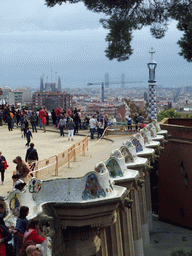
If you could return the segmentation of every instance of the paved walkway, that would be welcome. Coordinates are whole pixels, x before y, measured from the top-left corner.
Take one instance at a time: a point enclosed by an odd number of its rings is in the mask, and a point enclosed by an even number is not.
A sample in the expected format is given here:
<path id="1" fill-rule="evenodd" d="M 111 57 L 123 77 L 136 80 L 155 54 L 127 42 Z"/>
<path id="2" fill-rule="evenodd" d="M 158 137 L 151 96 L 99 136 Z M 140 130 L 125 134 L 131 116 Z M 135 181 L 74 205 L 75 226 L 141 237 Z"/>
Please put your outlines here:
<path id="1" fill-rule="evenodd" d="M 150 245 L 145 247 L 145 256 L 166 256 L 170 255 L 170 251 L 176 248 L 183 248 L 189 250 L 192 248 L 192 231 L 172 225 L 158 221 L 155 217 L 153 220 L 153 229 L 150 235 Z M 94 169 L 95 165 L 101 161 L 105 161 L 109 156 L 112 150 L 119 148 L 124 140 L 128 139 L 128 136 L 118 136 L 116 137 L 111 137 L 113 141 L 99 140 L 89 140 L 89 150 L 87 151 L 85 156 L 78 156 L 76 162 L 72 162 L 70 168 L 66 166 L 59 169 L 59 177 L 76 177 L 81 176 Z M 24 160 L 27 148 L 25 146 L 26 142 L 25 138 L 21 138 L 21 134 L 19 128 L 9 132 L 6 125 L 0 128 L 0 150 L 6 158 L 9 165 L 9 167 L 5 174 L 5 181 L 4 185 L 0 185 L 0 195 L 5 196 L 7 192 L 12 189 L 12 181 L 11 177 L 16 165 L 11 161 L 19 154 Z M 86 134 L 89 135 L 89 131 L 81 131 L 78 135 L 74 137 L 74 141 L 67 141 L 67 136 L 63 137 L 59 137 L 59 132 L 53 127 L 48 127 L 49 131 L 45 133 L 41 130 L 33 134 L 32 142 L 34 143 L 39 155 L 39 160 L 45 159 L 51 156 L 59 153 L 69 148 L 75 142 L 82 140 L 82 134 Z"/>
<path id="2" fill-rule="evenodd" d="M 111 140 L 104 140 L 106 139 L 98 140 L 89 140 L 89 148 L 84 157 L 81 156 L 77 157 L 77 162 L 71 162 L 70 167 L 65 166 L 59 169 L 59 177 L 76 177 L 82 176 L 89 171 L 94 170 L 95 165 L 99 162 L 106 160 L 109 156 L 111 151 L 121 146 L 126 137 L 112 137 L 115 143 Z M 12 187 L 12 180 L 11 178 L 16 166 L 12 161 L 17 156 L 21 156 L 24 161 L 27 149 L 26 145 L 26 139 L 21 137 L 21 133 L 19 128 L 16 128 L 9 132 L 6 125 L 0 127 L 0 150 L 5 157 L 10 167 L 5 171 L 5 180 L 4 185 L 0 185 L 0 195 L 5 196 Z M 46 133 L 39 129 L 37 133 L 33 133 L 33 137 L 31 141 L 35 144 L 35 148 L 36 148 L 39 156 L 39 160 L 42 160 L 54 155 L 56 155 L 63 151 L 67 149 L 75 143 L 83 139 L 83 135 L 89 135 L 89 130 L 80 130 L 78 134 L 74 136 L 74 141 L 68 141 L 66 133 L 64 137 L 60 137 L 59 131 L 55 127 L 51 126 L 47 128 Z M 49 176 L 45 179 L 51 178 L 55 178 L 52 176 Z"/>

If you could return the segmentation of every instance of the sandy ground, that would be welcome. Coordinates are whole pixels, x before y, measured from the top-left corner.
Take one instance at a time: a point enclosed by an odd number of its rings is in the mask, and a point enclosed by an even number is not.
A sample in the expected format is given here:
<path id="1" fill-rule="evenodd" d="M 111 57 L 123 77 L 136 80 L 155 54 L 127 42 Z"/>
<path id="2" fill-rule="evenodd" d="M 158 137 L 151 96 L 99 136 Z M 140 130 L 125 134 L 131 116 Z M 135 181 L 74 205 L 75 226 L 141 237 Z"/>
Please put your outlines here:
<path id="1" fill-rule="evenodd" d="M 73 177 L 82 176 L 89 171 L 93 170 L 95 166 L 98 162 L 106 160 L 109 156 L 111 151 L 121 146 L 123 141 L 128 138 L 127 136 L 125 137 L 113 137 L 113 141 L 100 140 L 89 140 L 89 148 L 84 157 L 78 156 L 76 162 L 72 162 L 69 169 L 67 166 L 65 166 L 59 169 L 59 177 Z M 0 127 L 0 150 L 5 157 L 10 167 L 5 171 L 5 180 L 4 185 L 0 185 L 0 195 L 5 196 L 12 187 L 12 180 L 11 178 L 16 166 L 13 162 L 16 156 L 21 156 L 24 161 L 26 153 L 28 147 L 25 146 L 26 142 L 26 138 L 21 138 L 21 133 L 19 128 L 16 128 L 9 132 L 6 125 Z M 67 149 L 75 143 L 83 139 L 83 135 L 89 135 L 89 130 L 80 130 L 78 134 L 74 136 L 74 141 L 68 141 L 66 133 L 64 137 L 60 137 L 59 131 L 54 127 L 50 125 L 45 133 L 39 129 L 37 133 L 33 133 L 33 137 L 31 141 L 35 144 L 35 148 L 36 148 L 39 156 L 39 160 L 42 160 L 54 155 L 56 155 L 63 151 Z M 52 178 L 54 177 L 49 175 L 49 177 L 45 177 L 45 179 Z"/>
<path id="2" fill-rule="evenodd" d="M 28 147 L 25 146 L 26 142 L 26 138 L 21 138 L 21 133 L 19 128 L 16 128 L 9 132 L 6 125 L 0 127 L 0 150 L 5 157 L 10 167 L 5 171 L 5 180 L 4 185 L 0 185 L 0 195 L 5 196 L 7 191 L 11 189 L 12 185 L 12 180 L 11 178 L 16 166 L 12 161 L 17 156 L 21 156 L 25 160 L 26 151 Z M 82 140 L 84 138 L 81 136 L 75 136 L 73 141 L 68 141 L 67 136 L 63 137 L 60 137 L 59 131 L 52 127 L 51 131 L 43 132 L 43 130 L 38 130 L 37 133 L 33 133 L 33 137 L 31 141 L 35 144 L 35 148 L 36 148 L 39 156 L 39 160 L 45 159 L 53 155 L 55 155 L 69 148 L 75 142 Z"/>

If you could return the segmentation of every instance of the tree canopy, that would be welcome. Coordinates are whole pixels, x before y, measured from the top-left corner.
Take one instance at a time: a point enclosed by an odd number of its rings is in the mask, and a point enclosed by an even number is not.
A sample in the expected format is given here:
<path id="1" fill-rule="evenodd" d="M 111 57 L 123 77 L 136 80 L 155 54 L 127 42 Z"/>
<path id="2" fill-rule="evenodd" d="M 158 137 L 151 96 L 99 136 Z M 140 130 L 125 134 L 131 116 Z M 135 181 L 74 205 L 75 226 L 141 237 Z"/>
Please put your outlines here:
<path id="1" fill-rule="evenodd" d="M 166 109 L 168 110 L 164 110 L 159 113 L 158 112 L 157 118 L 159 122 L 165 118 L 181 118 L 182 114 L 178 112 L 174 110 L 176 109 Z"/>
<path id="2" fill-rule="evenodd" d="M 94 12 L 101 12 L 108 16 L 108 18 L 100 20 L 104 28 L 110 30 L 105 40 L 108 42 L 108 46 L 105 51 L 107 56 L 110 60 L 115 59 L 119 61 L 127 60 L 133 52 L 131 46 L 132 34 L 134 30 L 140 29 L 144 26 L 150 26 L 150 30 L 153 37 L 159 39 L 165 36 L 165 33 L 168 28 L 168 24 L 170 19 L 178 21 L 177 29 L 183 31 L 183 35 L 178 42 L 181 49 L 180 55 L 184 57 L 187 61 L 192 62 L 192 0 L 45 0 L 47 6 L 52 7 L 58 4 L 60 5 L 67 2 L 74 3 L 83 2 L 88 9 Z"/>
<path id="3" fill-rule="evenodd" d="M 143 109 L 142 109 L 132 101 L 128 99 L 124 99 L 127 105 L 129 106 L 130 110 L 130 115 L 133 117 L 135 113 L 140 114 L 145 118 L 143 119 L 147 119 L 148 114 L 148 110 L 149 104 L 147 100 Z"/>

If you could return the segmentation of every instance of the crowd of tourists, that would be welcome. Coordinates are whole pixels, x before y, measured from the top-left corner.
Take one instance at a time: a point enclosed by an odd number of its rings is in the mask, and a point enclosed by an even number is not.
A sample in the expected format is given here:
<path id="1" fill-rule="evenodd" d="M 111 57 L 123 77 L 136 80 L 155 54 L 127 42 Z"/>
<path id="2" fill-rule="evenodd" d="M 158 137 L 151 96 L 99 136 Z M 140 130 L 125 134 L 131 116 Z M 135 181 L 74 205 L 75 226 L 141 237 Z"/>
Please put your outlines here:
<path id="1" fill-rule="evenodd" d="M 39 221 L 35 218 L 28 221 L 27 217 L 29 213 L 29 208 L 26 206 L 21 206 L 16 222 L 16 226 L 6 226 L 4 219 L 6 215 L 6 205 L 3 198 L 0 198 L 0 255 L 3 256 L 42 256 L 46 255 L 47 241 L 45 237 L 39 235 L 38 233 Z M 11 239 L 15 242 L 10 243 Z"/>
<path id="2" fill-rule="evenodd" d="M 32 136 L 32 132 L 37 132 L 37 126 L 44 131 L 42 132 L 46 132 L 46 128 L 50 123 L 50 117 L 53 125 L 60 130 L 60 136 L 65 136 L 65 129 L 68 134 L 68 140 L 74 140 L 74 135 L 78 134 L 79 129 L 90 129 L 90 136 L 92 140 L 96 131 L 97 131 L 97 138 L 101 138 L 105 129 L 110 123 L 109 118 L 107 114 L 103 116 L 97 110 L 96 115 L 92 116 L 84 115 L 86 116 L 82 119 L 80 110 L 76 108 L 74 110 L 70 109 L 66 110 L 60 107 L 54 109 L 50 112 L 44 107 L 35 111 L 30 111 L 23 108 L 22 110 L 16 109 L 13 105 L 9 106 L 10 105 L 4 104 L 0 110 L 0 124 L 2 119 L 7 125 L 9 131 L 13 130 L 15 126 L 20 127 L 21 131 L 21 137 L 25 137 L 27 141 L 26 146 L 29 146 Z M 94 118 L 97 121 L 93 121 Z"/>

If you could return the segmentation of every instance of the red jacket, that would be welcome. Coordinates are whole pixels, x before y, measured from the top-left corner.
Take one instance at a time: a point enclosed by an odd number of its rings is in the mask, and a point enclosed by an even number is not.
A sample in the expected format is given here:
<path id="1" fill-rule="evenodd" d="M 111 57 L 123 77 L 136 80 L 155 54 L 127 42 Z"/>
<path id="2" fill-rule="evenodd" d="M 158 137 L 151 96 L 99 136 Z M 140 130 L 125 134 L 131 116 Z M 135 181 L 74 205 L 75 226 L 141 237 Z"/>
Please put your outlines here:
<path id="1" fill-rule="evenodd" d="M 36 229 L 30 228 L 29 230 L 24 233 L 24 242 L 29 241 L 27 240 L 31 240 L 37 244 L 39 244 L 43 243 L 43 242 L 45 239 L 45 237 L 42 237 L 38 235 L 38 231 Z"/>
<path id="2" fill-rule="evenodd" d="M 39 111 L 39 118 L 42 119 L 44 114 L 45 115 L 46 115 L 45 111 L 42 109 Z"/>
<path id="3" fill-rule="evenodd" d="M 45 125 L 46 123 L 46 117 L 44 115 L 42 119 L 42 124 Z"/>
<path id="4" fill-rule="evenodd" d="M 60 108 L 57 108 L 55 112 L 56 112 L 56 116 L 59 116 L 60 114 Z"/>

